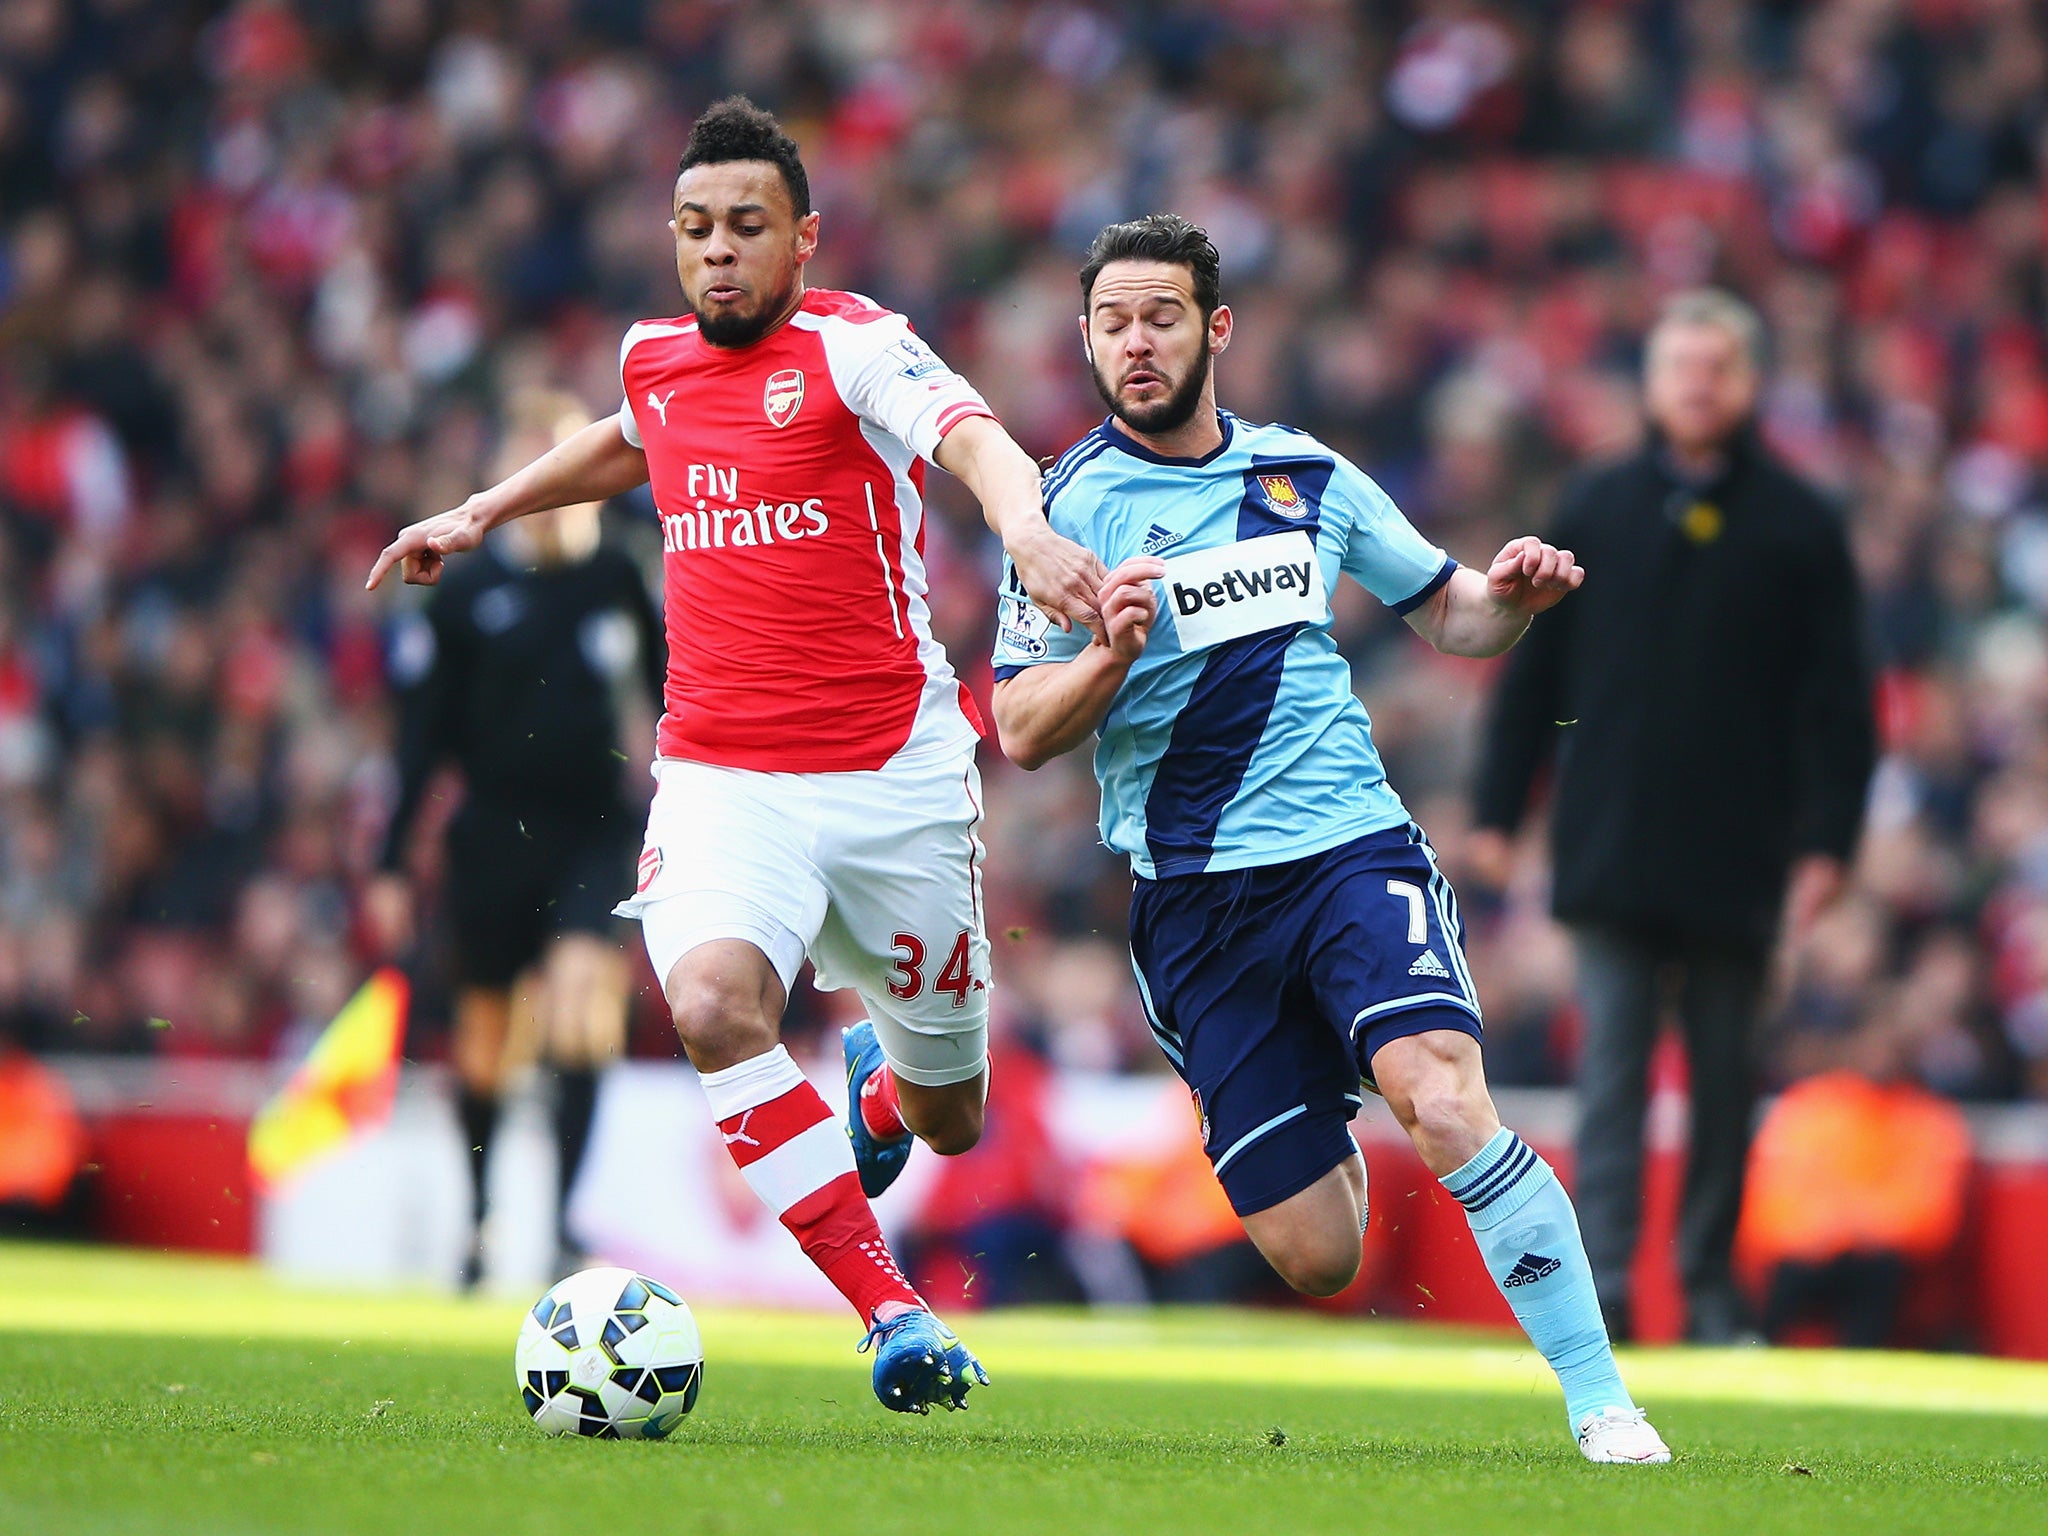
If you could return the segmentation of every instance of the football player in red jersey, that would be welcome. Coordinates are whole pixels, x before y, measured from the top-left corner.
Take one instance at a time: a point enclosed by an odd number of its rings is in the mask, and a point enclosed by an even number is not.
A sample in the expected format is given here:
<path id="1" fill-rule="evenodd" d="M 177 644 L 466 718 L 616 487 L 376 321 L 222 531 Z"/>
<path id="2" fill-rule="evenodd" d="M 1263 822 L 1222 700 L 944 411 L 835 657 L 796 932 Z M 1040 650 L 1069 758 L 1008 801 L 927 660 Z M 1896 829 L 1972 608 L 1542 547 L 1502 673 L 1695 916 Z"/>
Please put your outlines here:
<path id="1" fill-rule="evenodd" d="M 687 314 L 632 326 L 621 349 L 623 408 L 457 508 L 408 527 L 380 554 L 368 584 L 398 565 L 408 583 L 435 583 L 446 560 L 511 518 L 650 485 L 663 528 L 668 667 L 650 816 L 636 894 L 618 910 L 638 919 L 677 1026 L 730 1152 L 753 1188 L 869 1325 L 877 1397 L 901 1412 L 958 1405 L 986 1374 L 900 1275 L 867 1204 L 900 1170 L 913 1136 L 947 1155 L 979 1139 L 987 1081 L 988 950 L 980 899 L 979 714 L 931 633 L 923 555 L 925 460 L 956 473 L 976 496 L 1032 596 L 1061 627 L 1096 626 L 1101 561 L 1051 530 L 1041 509 L 1038 471 L 971 388 L 920 341 L 904 319 L 857 295 L 807 288 L 803 275 L 820 233 L 798 149 L 769 114 L 738 97 L 712 106 L 694 126 L 676 180 L 671 224 Z M 847 1034 L 849 1121 L 843 1130 L 778 1041 L 787 990 L 807 954 L 823 988 L 856 987 L 869 1017 Z"/>

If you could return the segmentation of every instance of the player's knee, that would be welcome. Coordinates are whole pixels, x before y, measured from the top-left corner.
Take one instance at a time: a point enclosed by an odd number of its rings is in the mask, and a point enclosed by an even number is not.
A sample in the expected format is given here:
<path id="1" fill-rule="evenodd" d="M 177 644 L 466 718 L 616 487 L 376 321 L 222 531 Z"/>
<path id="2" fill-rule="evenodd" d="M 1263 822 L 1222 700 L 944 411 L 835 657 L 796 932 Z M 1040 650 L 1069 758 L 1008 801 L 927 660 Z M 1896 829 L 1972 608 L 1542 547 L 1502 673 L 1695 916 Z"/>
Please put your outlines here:
<path id="1" fill-rule="evenodd" d="M 920 1137 L 932 1151 L 942 1156 L 957 1156 L 973 1149 L 980 1139 L 980 1128 L 947 1127 L 931 1133 L 920 1133 Z"/>
<path id="2" fill-rule="evenodd" d="M 773 1049 L 779 1039 L 779 1022 L 786 995 L 781 980 L 765 955 L 754 945 L 737 940 L 708 942 L 690 950 L 672 966 L 664 981 L 664 991 L 677 1032 L 691 1059 L 700 1071 L 721 1070 Z"/>
<path id="3" fill-rule="evenodd" d="M 752 1014 L 702 1007 L 675 1014 L 677 1033 L 690 1058 L 702 1070 L 714 1070 L 749 1059 L 773 1049 L 779 1038 L 773 1022 Z"/>
<path id="4" fill-rule="evenodd" d="M 1480 1124 L 1485 1116 L 1486 1099 L 1483 1093 L 1475 1094 L 1458 1082 L 1438 1080 L 1426 1083 L 1406 1096 L 1404 1107 L 1395 1111 L 1412 1137 L 1430 1142 L 1458 1142 Z"/>
<path id="5" fill-rule="evenodd" d="M 1361 1266 L 1362 1244 L 1354 1238 L 1303 1244 L 1281 1255 L 1268 1255 L 1276 1270 L 1291 1288 L 1300 1293 L 1316 1297 L 1328 1297 L 1342 1291 L 1355 1280 Z"/>
<path id="6" fill-rule="evenodd" d="M 933 1151 L 943 1156 L 957 1156 L 970 1150 L 978 1144 L 984 1129 L 985 1117 L 983 1105 L 966 1101 L 956 1101 L 921 1115 L 912 1128 L 921 1140 Z"/>
<path id="7" fill-rule="evenodd" d="M 747 1059 L 773 1048 L 778 1038 L 777 1022 L 761 1009 L 758 999 L 721 984 L 714 978 L 679 977 L 670 984 L 668 1000 L 678 1036 L 694 1062 L 728 1063 Z"/>
<path id="8" fill-rule="evenodd" d="M 971 1080 L 941 1085 L 921 1085 L 896 1076 L 896 1089 L 903 1122 L 918 1139 L 940 1156 L 957 1156 L 976 1147 L 984 1130 L 987 1088 L 986 1072 Z"/>

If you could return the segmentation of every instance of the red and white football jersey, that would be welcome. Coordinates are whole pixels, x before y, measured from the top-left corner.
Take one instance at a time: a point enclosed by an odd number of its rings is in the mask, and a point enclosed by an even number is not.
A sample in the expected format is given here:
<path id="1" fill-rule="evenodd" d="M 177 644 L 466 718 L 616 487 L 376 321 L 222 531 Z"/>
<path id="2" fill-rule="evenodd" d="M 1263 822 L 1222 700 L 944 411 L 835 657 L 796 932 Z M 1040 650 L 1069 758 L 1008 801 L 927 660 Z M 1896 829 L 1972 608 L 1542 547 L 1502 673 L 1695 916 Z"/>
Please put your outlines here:
<path id="1" fill-rule="evenodd" d="M 789 321 L 752 346 L 725 350 L 703 342 L 694 317 L 635 323 L 621 344 L 622 434 L 645 452 L 663 532 L 668 663 L 658 750 L 662 756 L 763 771 L 822 772 L 877 769 L 897 758 L 957 748 L 984 732 L 978 711 L 931 633 L 924 565 L 923 462 L 958 421 L 991 413 L 979 395 L 915 336 L 905 318 L 852 293 L 810 289 Z"/>

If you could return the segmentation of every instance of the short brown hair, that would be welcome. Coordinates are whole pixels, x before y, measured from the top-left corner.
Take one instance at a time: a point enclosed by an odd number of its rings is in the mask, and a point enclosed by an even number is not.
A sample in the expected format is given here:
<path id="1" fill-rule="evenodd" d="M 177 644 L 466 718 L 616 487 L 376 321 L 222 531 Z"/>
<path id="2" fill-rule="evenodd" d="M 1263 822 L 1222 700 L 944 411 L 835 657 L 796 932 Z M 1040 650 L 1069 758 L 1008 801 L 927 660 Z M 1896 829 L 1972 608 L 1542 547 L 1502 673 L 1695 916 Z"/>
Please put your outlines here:
<path id="1" fill-rule="evenodd" d="M 1093 283 L 1106 265 L 1119 260 L 1151 261 L 1188 267 L 1193 280 L 1194 295 L 1205 320 L 1220 304 L 1220 255 L 1206 231 L 1179 215 L 1157 212 L 1135 220 L 1110 225 L 1101 231 L 1090 245 L 1079 274 L 1085 305 L 1092 296 Z"/>

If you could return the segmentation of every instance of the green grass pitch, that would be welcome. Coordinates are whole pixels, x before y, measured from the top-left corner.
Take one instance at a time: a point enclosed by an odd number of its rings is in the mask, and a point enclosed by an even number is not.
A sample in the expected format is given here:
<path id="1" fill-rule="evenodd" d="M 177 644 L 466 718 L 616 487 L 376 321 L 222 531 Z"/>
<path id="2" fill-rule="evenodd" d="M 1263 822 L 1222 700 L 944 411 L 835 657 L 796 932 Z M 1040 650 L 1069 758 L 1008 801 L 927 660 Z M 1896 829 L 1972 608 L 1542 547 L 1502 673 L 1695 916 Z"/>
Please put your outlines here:
<path id="1" fill-rule="evenodd" d="M 709 1365 L 697 1411 L 664 1443 L 547 1440 L 532 1429 L 515 1397 L 510 1362 L 519 1301 L 306 1293 L 234 1264 L 80 1249 L 0 1246 L 0 1533 L 88 1533 L 550 1533 L 1024 1533 L 1154 1532 L 1267 1536 L 1320 1531 L 1574 1536 L 1800 1532 L 1971 1533 L 2048 1531 L 2048 1367 L 1955 1358 L 1735 1351 L 1634 1351 L 1624 1369 L 1679 1457 L 1670 1468 L 1588 1467 L 1567 1440 L 1557 1388 L 1526 1346 L 1504 1336 L 1269 1313 L 1008 1314 L 959 1320 L 996 1379 L 967 1414 L 899 1419 L 873 1402 L 851 1319 L 700 1310 Z"/>

